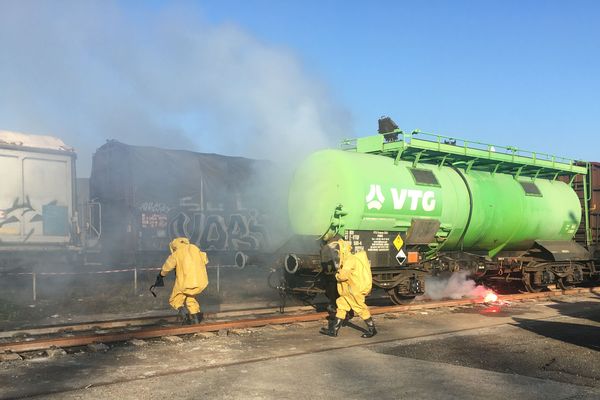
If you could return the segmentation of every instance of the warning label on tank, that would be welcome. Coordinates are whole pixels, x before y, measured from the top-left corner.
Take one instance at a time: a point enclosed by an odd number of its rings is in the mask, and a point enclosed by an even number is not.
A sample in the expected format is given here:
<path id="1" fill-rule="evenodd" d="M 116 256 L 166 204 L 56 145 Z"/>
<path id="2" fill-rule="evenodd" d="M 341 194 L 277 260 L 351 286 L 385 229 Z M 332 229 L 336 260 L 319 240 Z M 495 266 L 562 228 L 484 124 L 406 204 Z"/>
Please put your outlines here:
<path id="1" fill-rule="evenodd" d="M 403 246 L 404 242 L 399 233 L 394 240 L 393 243 L 395 247 L 397 250 L 401 250 L 402 246 Z"/>
<path id="2" fill-rule="evenodd" d="M 398 253 L 395 258 L 397 258 L 396 259 L 400 265 L 404 265 L 404 264 L 406 261 L 406 255 L 402 249 L 400 249 Z"/>
<path id="3" fill-rule="evenodd" d="M 389 232 L 378 232 L 374 231 L 373 234 L 370 245 L 366 249 L 367 252 L 388 252 L 390 247 L 389 246 Z"/>
<path id="4" fill-rule="evenodd" d="M 348 230 L 345 235 L 345 239 L 350 242 L 354 250 L 354 251 L 381 252 L 387 253 L 391 250 L 390 241 L 390 233 L 387 231 L 354 231 Z"/>
<path id="5" fill-rule="evenodd" d="M 402 246 L 404 245 L 404 240 L 399 232 L 379 231 L 369 231 L 347 230 L 344 239 L 350 242 L 355 252 L 362 251 L 366 251 L 372 267 L 381 267 L 385 266 L 392 267 L 397 267 L 399 263 L 403 265 L 398 258 L 399 252 L 403 254 Z"/>

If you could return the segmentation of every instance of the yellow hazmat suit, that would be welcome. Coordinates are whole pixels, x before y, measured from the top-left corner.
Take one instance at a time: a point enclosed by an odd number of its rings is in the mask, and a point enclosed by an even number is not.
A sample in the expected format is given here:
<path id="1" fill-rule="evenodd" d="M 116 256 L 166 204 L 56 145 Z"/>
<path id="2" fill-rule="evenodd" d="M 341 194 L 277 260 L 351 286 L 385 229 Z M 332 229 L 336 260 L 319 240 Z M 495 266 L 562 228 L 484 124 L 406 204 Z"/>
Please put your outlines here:
<path id="1" fill-rule="evenodd" d="M 371 316 L 365 301 L 365 297 L 371 292 L 372 286 L 372 278 L 370 264 L 365 252 L 356 254 L 352 254 L 350 244 L 342 239 L 338 241 L 340 252 L 340 266 L 336 274 L 337 288 L 339 295 L 336 301 L 337 311 L 335 317 L 344 320 L 348 311 L 353 310 L 364 320 L 368 320 Z"/>
<path id="2" fill-rule="evenodd" d="M 208 280 L 206 266 L 208 259 L 206 253 L 202 252 L 198 247 L 190 243 L 187 238 L 176 238 L 170 244 L 171 254 L 162 267 L 160 275 L 164 277 L 172 270 L 175 269 L 176 275 L 175 283 L 168 303 L 175 309 L 178 310 L 185 304 L 190 314 L 196 314 L 200 312 L 200 305 L 194 297 L 201 293 L 208 286 Z"/>

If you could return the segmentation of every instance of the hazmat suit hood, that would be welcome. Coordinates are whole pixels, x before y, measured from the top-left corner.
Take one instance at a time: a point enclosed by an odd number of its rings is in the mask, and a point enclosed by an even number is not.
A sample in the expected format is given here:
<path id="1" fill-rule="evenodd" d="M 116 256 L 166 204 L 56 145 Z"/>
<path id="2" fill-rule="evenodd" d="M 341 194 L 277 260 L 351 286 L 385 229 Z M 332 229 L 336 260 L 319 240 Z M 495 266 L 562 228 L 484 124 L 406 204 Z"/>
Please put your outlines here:
<path id="1" fill-rule="evenodd" d="M 178 248 L 183 246 L 185 245 L 189 245 L 190 243 L 189 239 L 184 237 L 178 237 L 180 238 L 176 238 L 171 241 L 169 246 L 171 253 L 174 253 Z"/>
<path id="2" fill-rule="evenodd" d="M 352 247 L 350 243 L 342 239 L 338 239 L 340 240 L 333 241 L 327 244 L 330 251 L 330 256 L 331 260 L 335 265 L 336 271 L 340 265 L 344 263 L 344 260 L 348 258 L 348 256 L 352 254 Z"/>

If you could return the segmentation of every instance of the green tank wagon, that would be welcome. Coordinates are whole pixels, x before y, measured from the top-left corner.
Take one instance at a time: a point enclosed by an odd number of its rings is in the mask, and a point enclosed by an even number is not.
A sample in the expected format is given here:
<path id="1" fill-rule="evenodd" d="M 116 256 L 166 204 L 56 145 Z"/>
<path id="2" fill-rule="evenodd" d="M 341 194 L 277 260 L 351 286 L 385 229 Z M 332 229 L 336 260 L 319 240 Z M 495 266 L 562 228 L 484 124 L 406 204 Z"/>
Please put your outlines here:
<path id="1" fill-rule="evenodd" d="M 395 127 L 391 130 L 380 129 L 380 134 L 345 142 L 342 150 L 324 150 L 311 154 L 297 169 L 289 193 L 289 215 L 293 231 L 308 242 L 340 235 L 351 241 L 355 248 L 366 250 L 372 265 L 374 285 L 386 290 L 396 303 L 424 293 L 424 277 L 437 271 L 468 269 L 473 275 L 489 284 L 518 281 L 531 291 L 539 290 L 552 283 L 565 287 L 582 281 L 596 274 L 587 242 L 577 243 L 573 238 L 588 211 L 571 184 L 577 176 L 586 176 L 589 165 L 554 156 L 415 132 L 405 133 Z M 315 254 L 292 254 L 285 259 L 287 275 L 297 274 L 303 270 L 318 274 L 320 266 Z"/>

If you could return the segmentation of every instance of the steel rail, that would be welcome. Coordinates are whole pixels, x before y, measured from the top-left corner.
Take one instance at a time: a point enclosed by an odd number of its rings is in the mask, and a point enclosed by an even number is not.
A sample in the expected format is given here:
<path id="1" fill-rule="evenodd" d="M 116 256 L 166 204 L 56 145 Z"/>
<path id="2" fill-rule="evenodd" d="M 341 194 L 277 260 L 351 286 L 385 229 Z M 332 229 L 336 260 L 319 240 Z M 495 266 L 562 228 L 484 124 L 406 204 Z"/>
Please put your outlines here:
<path id="1" fill-rule="evenodd" d="M 111 320 L 102 320 L 85 322 L 73 324 L 59 324 L 40 327 L 33 327 L 16 329 L 0 332 L 0 339 L 22 336 L 31 336 L 88 331 L 106 329 L 138 327 L 146 325 L 155 325 L 161 322 L 176 322 L 177 316 L 171 313 L 152 316 L 147 316 L 132 318 L 123 318 Z M 208 312 L 203 314 L 206 319 L 220 319 L 276 313 L 280 307 L 265 307 L 263 308 L 247 309 L 218 312 Z M 314 309 L 314 307 L 308 306 L 295 306 L 287 308 L 288 311 L 294 312 L 309 311 Z"/>
<path id="2" fill-rule="evenodd" d="M 95 343 L 106 343 L 123 342 L 134 339 L 147 339 L 168 336 L 186 335 L 204 332 L 212 332 L 230 329 L 238 329 L 303 322 L 318 321 L 323 319 L 328 315 L 325 311 L 315 313 L 291 315 L 280 315 L 248 319 L 241 319 L 233 321 L 220 321 L 204 323 L 197 325 L 169 327 L 153 327 L 139 331 L 123 332 L 44 339 L 22 342 L 6 343 L 0 344 L 0 352 L 11 352 L 15 353 L 48 349 L 54 347 L 66 347 L 83 346 Z M 461 299 L 417 304 L 371 307 L 371 313 L 375 315 L 424 309 L 438 308 L 485 303 L 483 299 Z M 533 293 L 498 296 L 499 301 L 520 301 L 534 299 L 548 299 L 559 296 L 585 294 L 592 293 L 600 295 L 600 287 L 594 287 Z"/>

